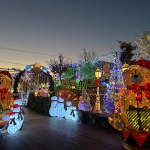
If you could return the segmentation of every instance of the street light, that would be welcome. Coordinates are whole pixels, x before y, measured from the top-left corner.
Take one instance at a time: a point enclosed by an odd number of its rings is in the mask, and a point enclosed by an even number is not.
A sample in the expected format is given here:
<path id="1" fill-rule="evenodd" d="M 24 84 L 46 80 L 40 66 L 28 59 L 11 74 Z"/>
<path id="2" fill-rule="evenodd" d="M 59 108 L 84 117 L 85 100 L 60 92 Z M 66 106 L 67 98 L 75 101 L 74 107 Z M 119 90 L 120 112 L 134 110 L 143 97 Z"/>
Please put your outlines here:
<path id="1" fill-rule="evenodd" d="M 95 105 L 94 112 L 97 113 L 102 113 L 102 112 L 100 108 L 100 104 L 99 91 L 99 87 L 100 79 L 99 79 L 101 76 L 101 71 L 98 67 L 95 72 L 95 77 L 96 77 L 95 81 L 97 89 L 97 92 Z"/>

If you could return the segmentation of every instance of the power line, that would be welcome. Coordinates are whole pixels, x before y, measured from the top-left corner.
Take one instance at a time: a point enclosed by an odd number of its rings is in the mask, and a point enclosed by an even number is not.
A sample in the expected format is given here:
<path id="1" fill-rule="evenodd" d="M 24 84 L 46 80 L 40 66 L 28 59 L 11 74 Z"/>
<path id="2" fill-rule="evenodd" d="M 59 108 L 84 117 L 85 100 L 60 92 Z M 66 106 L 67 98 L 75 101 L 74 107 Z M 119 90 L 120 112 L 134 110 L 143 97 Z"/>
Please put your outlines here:
<path id="1" fill-rule="evenodd" d="M 5 47 L 0 46 L 1 49 L 10 50 L 11 51 L 15 51 L 27 53 L 30 53 L 44 55 L 55 56 L 59 56 L 58 55 L 54 55 L 45 53 L 33 52 L 24 50 L 11 48 Z M 79 60 L 73 59 L 69 57 L 63 56 L 66 58 L 72 59 L 73 60 L 77 61 Z"/>
<path id="2" fill-rule="evenodd" d="M 4 61 L 0 61 L 1 62 L 10 63 L 22 65 L 26 65 L 28 64 L 24 64 L 12 62 Z"/>
<path id="3" fill-rule="evenodd" d="M 47 55 L 54 56 L 59 56 L 57 55 L 53 55 L 45 53 L 34 52 L 23 50 L 11 48 L 3 47 L 0 46 L 1 49 L 9 50 L 14 51 L 22 52 L 26 53 L 30 53 L 43 55 Z"/>

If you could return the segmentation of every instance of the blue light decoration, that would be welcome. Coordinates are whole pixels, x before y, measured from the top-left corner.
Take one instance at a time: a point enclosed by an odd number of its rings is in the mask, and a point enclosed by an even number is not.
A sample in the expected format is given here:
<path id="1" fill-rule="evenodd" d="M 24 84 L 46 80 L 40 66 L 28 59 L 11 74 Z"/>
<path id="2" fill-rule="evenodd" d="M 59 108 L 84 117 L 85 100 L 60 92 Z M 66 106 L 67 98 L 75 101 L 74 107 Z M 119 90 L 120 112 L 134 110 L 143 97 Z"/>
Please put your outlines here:
<path id="1" fill-rule="evenodd" d="M 59 97 L 59 101 L 56 107 L 57 109 L 57 117 L 64 117 L 65 115 L 64 103 L 64 99 L 61 97 Z"/>
<path id="2" fill-rule="evenodd" d="M 77 121 L 78 119 L 78 115 L 76 110 L 76 106 L 72 106 L 72 109 L 70 114 L 72 117 L 73 122 L 74 121 Z"/>
<path id="3" fill-rule="evenodd" d="M 104 85 L 105 85 L 105 81 L 100 82 Z"/>
<path id="4" fill-rule="evenodd" d="M 56 107 L 58 102 L 57 101 L 57 97 L 56 96 L 52 96 L 51 99 L 52 103 L 51 101 L 51 106 L 49 110 L 49 112 L 50 116 L 55 117 L 53 116 L 57 116 L 57 108 Z"/>
<path id="5" fill-rule="evenodd" d="M 69 120 L 73 119 L 72 118 L 71 114 L 70 116 L 72 110 L 72 106 L 71 108 L 72 104 L 70 100 L 67 100 L 66 105 L 67 105 L 67 109 L 65 113 L 65 118 Z"/>
<path id="6" fill-rule="evenodd" d="M 26 70 L 30 70 L 30 66 L 28 64 L 25 68 Z"/>
<path id="7" fill-rule="evenodd" d="M 120 88 L 124 86 L 123 82 L 122 69 L 122 64 L 119 58 L 120 58 L 120 54 L 116 52 L 116 54 L 114 56 L 114 63 L 113 70 L 109 73 L 111 74 L 110 76 L 108 88 L 105 95 L 105 101 L 104 99 L 105 105 L 105 111 L 108 113 L 114 113 L 115 109 L 115 105 L 114 107 L 115 102 L 119 99 L 118 95 Z"/>
<path id="8" fill-rule="evenodd" d="M 47 72 L 47 68 L 45 66 L 44 68 L 44 72 Z"/>

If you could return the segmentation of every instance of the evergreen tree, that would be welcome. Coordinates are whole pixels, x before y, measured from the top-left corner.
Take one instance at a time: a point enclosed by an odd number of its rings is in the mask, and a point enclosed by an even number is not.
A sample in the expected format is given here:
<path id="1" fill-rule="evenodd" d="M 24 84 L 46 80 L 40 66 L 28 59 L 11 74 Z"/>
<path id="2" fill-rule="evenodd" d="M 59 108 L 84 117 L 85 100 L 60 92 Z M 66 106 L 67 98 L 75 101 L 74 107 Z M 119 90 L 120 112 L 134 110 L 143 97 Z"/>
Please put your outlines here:
<path id="1" fill-rule="evenodd" d="M 85 64 L 81 66 L 79 72 L 80 78 L 88 79 L 96 77 L 95 76 L 95 71 L 97 68 L 97 66 L 96 66 L 89 61 L 87 61 L 84 63 Z"/>
<path id="2" fill-rule="evenodd" d="M 122 68 L 122 64 L 120 60 L 120 54 L 116 52 L 114 56 L 115 57 L 113 69 L 111 72 L 110 76 L 110 80 L 109 78 L 110 82 L 108 88 L 105 95 L 105 111 L 108 113 L 112 113 L 116 110 L 115 109 L 114 103 L 117 102 L 117 101 L 119 98 L 118 94 L 121 87 L 123 87 L 123 83 Z"/>
<path id="3" fill-rule="evenodd" d="M 91 109 L 90 99 L 87 93 L 85 88 L 83 86 L 82 95 L 80 98 L 79 104 L 78 105 L 78 109 L 81 110 L 86 111 L 90 111 Z"/>

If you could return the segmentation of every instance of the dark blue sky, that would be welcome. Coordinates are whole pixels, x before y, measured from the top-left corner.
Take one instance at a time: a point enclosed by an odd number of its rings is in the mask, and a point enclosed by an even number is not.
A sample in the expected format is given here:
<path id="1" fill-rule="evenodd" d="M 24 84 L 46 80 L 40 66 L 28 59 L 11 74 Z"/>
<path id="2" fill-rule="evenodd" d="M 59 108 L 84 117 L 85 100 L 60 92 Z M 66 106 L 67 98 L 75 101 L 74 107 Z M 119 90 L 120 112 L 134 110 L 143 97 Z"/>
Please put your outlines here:
<path id="1" fill-rule="evenodd" d="M 53 54 L 51 55 L 56 55 L 63 52 L 66 56 L 71 58 L 77 60 L 77 54 L 81 53 L 85 47 L 88 51 L 93 49 L 100 56 L 109 54 L 112 50 L 113 45 L 118 50 L 118 45 L 117 40 L 134 43 L 134 39 L 137 39 L 136 33 L 142 37 L 143 31 L 150 29 L 150 18 L 149 20 L 150 10 L 149 8 L 150 4 L 150 0 L 23 0 L 0 0 L 0 46 L 3 47 L 39 52 Z M 31 64 L 38 62 L 42 65 L 47 66 L 45 61 L 53 56 L 40 55 L 36 55 L 28 53 L 21 53 L 13 51 L 8 51 L 0 48 L 1 55 L 0 56 L 0 61 L 6 61 L 25 64 Z M 0 62 L 0 68 L 5 67 L 23 67 L 20 65 L 5 63 Z"/>

